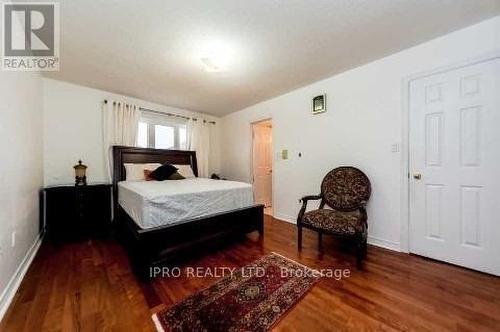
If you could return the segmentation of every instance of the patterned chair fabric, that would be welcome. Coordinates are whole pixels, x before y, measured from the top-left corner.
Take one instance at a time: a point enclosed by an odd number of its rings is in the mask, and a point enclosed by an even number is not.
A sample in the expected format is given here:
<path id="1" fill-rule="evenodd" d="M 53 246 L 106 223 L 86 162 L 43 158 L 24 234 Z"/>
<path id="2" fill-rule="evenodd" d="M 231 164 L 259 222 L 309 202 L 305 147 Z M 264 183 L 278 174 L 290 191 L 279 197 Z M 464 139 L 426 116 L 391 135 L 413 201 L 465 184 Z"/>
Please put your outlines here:
<path id="1" fill-rule="evenodd" d="M 305 213 L 303 217 L 303 223 L 307 224 L 313 227 L 331 232 L 339 235 L 346 234 L 353 235 L 364 231 L 365 224 L 363 220 L 363 216 L 359 211 L 345 212 L 327 209 L 320 209 L 314 210 Z"/>
<path id="2" fill-rule="evenodd" d="M 324 178 L 321 185 L 321 195 L 304 196 L 301 200 L 303 204 L 297 219 L 298 233 L 298 247 L 300 251 L 302 243 L 302 226 L 319 232 L 319 245 L 321 249 L 322 234 L 327 233 L 343 237 L 355 243 L 356 247 L 357 261 L 358 267 L 361 267 L 361 261 L 366 256 L 367 246 L 367 216 L 365 208 L 367 202 L 371 194 L 371 187 L 369 179 L 363 172 L 356 168 L 348 166 L 345 166 L 336 168 L 328 173 Z M 318 200 L 321 199 L 319 209 L 306 212 L 307 208 L 307 202 L 310 200 Z M 326 203 L 331 209 L 324 209 Z"/>
<path id="3" fill-rule="evenodd" d="M 364 231 L 365 223 L 364 223 L 362 214 L 358 211 L 344 212 L 327 209 L 322 209 L 310 211 L 305 213 L 302 222 L 316 228 L 340 235 L 345 234 L 353 235 Z"/>
<path id="4" fill-rule="evenodd" d="M 370 182 L 366 175 L 357 168 L 344 166 L 336 168 L 328 173 L 323 180 L 321 186 L 321 192 L 324 200 L 327 205 L 334 209 L 342 211 L 352 211 L 358 209 L 363 201 L 367 202 L 371 194 L 371 187 Z"/>

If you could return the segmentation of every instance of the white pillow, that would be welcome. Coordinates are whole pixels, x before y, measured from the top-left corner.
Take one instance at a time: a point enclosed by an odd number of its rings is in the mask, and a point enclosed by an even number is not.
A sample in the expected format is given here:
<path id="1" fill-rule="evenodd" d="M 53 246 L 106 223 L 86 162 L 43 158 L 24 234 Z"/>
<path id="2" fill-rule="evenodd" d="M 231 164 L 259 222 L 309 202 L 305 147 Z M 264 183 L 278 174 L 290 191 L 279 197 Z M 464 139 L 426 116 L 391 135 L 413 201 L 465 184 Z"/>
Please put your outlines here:
<path id="1" fill-rule="evenodd" d="M 129 181 L 138 181 L 145 180 L 144 171 L 145 170 L 150 170 L 152 171 L 161 166 L 161 164 L 159 163 L 124 163 L 124 165 L 126 172 L 126 180 Z"/>
<path id="2" fill-rule="evenodd" d="M 194 174 L 192 169 L 190 165 L 172 165 L 178 169 L 177 173 L 178 172 L 181 175 L 186 178 L 194 178 L 196 177 Z"/>

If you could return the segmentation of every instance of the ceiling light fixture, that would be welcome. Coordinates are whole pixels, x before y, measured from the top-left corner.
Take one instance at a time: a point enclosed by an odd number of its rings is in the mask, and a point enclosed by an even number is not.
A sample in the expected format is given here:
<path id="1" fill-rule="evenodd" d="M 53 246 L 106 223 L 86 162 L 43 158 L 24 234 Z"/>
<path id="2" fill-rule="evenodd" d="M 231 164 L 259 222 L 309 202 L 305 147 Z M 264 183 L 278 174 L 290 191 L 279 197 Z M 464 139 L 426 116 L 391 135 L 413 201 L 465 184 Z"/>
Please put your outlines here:
<path id="1" fill-rule="evenodd" d="M 217 72 L 221 70 L 221 67 L 220 67 L 214 63 L 214 61 L 210 58 L 206 57 L 202 57 L 201 60 L 205 67 L 205 70 L 209 72 Z"/>
<path id="2" fill-rule="evenodd" d="M 231 48 L 227 45 L 221 42 L 217 41 L 206 42 L 202 47 L 200 59 L 206 71 L 211 72 L 217 72 L 225 70 L 229 67 L 232 61 L 233 56 L 233 52 Z"/>

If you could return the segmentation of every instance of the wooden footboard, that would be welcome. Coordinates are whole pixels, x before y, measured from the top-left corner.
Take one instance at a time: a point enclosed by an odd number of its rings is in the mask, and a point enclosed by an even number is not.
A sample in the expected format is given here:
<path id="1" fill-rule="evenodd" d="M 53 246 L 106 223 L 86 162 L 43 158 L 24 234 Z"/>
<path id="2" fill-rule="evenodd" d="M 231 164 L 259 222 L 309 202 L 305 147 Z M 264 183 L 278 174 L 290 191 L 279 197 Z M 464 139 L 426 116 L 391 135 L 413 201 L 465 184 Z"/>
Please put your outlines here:
<path id="1" fill-rule="evenodd" d="M 115 217 L 117 233 L 122 243 L 127 249 L 134 270 L 141 279 L 146 279 L 150 277 L 150 268 L 161 265 L 167 265 L 173 262 L 185 260 L 195 254 L 203 253 L 219 245 L 222 239 L 233 238 L 237 235 L 257 231 L 263 236 L 263 205 L 256 205 L 246 208 L 238 209 L 202 218 L 191 219 L 175 225 L 158 227 L 144 230 L 140 228 L 120 206 Z"/>

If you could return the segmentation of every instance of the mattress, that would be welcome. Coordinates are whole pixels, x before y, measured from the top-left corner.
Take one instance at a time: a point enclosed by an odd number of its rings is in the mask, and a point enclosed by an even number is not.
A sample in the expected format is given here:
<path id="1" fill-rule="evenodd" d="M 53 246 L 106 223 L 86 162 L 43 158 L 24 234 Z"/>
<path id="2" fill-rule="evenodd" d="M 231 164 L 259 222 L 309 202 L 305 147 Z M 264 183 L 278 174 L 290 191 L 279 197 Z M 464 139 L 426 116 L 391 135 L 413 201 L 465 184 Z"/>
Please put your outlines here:
<path id="1" fill-rule="evenodd" d="M 140 228 L 147 229 L 161 226 L 174 225 L 193 218 L 204 217 L 240 208 L 248 207 L 254 205 L 252 185 L 246 183 L 231 181 L 215 180 L 203 178 L 193 178 L 189 179 L 164 181 L 123 181 L 118 183 L 118 201 L 121 206 Z"/>

